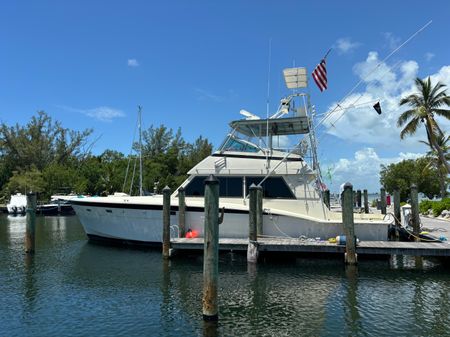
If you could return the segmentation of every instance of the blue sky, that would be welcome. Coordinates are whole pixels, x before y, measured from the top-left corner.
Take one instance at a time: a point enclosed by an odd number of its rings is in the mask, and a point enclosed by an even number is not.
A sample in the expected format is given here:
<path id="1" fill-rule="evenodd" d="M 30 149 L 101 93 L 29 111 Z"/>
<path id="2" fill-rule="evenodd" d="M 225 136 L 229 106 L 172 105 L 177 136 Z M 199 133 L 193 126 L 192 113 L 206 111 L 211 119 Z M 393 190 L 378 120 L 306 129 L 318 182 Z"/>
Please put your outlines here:
<path id="1" fill-rule="evenodd" d="M 417 141 L 424 135 L 419 132 L 416 137 L 400 142 L 395 122 L 401 110 L 396 104 L 399 98 L 413 91 L 413 78 L 430 76 L 450 86 L 450 50 L 448 46 L 450 3 L 441 0 L 425 6 L 423 1 L 396 2 L 392 1 L 320 1 L 315 2 L 285 1 L 230 1 L 224 2 L 202 1 L 37 1 L 33 2 L 3 1 L 0 5 L 0 120 L 9 124 L 26 123 L 37 110 L 44 110 L 67 127 L 80 130 L 94 128 L 92 139 L 100 137 L 93 150 L 97 154 L 108 148 L 128 153 L 133 136 L 138 103 L 144 107 L 144 126 L 164 124 L 174 129 L 181 127 L 184 138 L 191 142 L 200 135 L 207 137 L 217 147 L 228 130 L 228 121 L 240 118 L 239 110 L 243 109 L 265 116 L 266 106 L 269 39 L 272 43 L 270 87 L 271 112 L 275 110 L 280 97 L 287 94 L 282 78 L 282 69 L 293 65 L 306 67 L 310 73 L 327 50 L 334 47 L 327 60 L 329 89 L 321 94 L 311 79 L 309 90 L 312 101 L 319 113 L 324 113 L 347 94 L 351 88 L 393 50 L 431 19 L 432 24 L 388 60 L 373 76 L 365 79 L 354 95 L 342 103 L 348 105 L 360 96 L 359 104 L 381 98 L 383 113 L 380 117 L 369 107 L 348 110 L 338 122 L 321 129 L 319 154 L 323 170 L 330 173 L 333 180 L 328 182 L 334 190 L 342 182 L 349 180 L 358 188 L 377 189 L 379 165 L 417 156 L 427 150 Z M 443 121 L 444 129 L 448 130 L 449 124 Z"/>

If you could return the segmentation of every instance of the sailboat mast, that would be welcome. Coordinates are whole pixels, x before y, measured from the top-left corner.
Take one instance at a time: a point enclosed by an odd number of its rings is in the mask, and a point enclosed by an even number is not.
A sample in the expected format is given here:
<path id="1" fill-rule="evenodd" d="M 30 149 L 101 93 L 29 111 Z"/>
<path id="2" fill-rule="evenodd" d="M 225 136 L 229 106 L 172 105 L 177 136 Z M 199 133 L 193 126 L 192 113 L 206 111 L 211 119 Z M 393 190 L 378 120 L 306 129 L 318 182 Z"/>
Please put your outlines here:
<path id="1" fill-rule="evenodd" d="M 143 191 L 142 167 L 142 144 L 141 115 L 142 108 L 139 104 L 138 109 L 138 115 L 139 123 L 138 121 L 139 135 L 139 195 L 141 196 L 143 195 Z"/>

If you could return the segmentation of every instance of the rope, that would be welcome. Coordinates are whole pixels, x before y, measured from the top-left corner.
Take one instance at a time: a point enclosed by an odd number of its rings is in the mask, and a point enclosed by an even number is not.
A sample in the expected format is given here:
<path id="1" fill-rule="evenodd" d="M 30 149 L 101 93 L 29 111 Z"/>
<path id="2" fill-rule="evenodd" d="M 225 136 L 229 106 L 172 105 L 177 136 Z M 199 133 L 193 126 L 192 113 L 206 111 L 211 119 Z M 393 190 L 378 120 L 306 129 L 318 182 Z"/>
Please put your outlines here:
<path id="1" fill-rule="evenodd" d="M 430 239 L 421 238 L 421 237 L 416 235 L 405 227 L 401 225 L 401 221 L 392 213 L 387 213 L 383 218 L 384 221 L 386 217 L 387 216 L 391 216 L 395 219 L 393 220 L 397 220 L 397 223 L 399 223 L 399 227 L 404 229 L 409 235 L 414 237 L 415 238 L 425 242 L 442 242 L 442 240 L 437 239 L 439 238 L 428 240 Z M 419 225 L 419 229 L 422 230 L 424 229 L 422 222 L 420 221 Z"/>

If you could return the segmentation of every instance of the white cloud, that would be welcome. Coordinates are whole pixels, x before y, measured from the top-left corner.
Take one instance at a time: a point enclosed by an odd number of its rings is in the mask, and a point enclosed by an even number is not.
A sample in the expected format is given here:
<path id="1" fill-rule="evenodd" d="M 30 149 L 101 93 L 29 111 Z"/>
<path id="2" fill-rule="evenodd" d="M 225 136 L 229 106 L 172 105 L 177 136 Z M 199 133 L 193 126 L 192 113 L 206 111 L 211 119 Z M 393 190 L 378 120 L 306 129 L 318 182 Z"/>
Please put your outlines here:
<path id="1" fill-rule="evenodd" d="M 376 191 L 380 189 L 379 178 L 380 166 L 399 162 L 406 159 L 415 159 L 425 155 L 422 153 L 405 152 L 400 152 L 398 156 L 382 158 L 379 156 L 374 148 L 367 147 L 360 150 L 356 151 L 353 158 L 340 158 L 337 162 L 325 166 L 322 170 L 327 183 L 332 191 L 338 191 L 341 184 L 347 182 L 351 182 L 355 189 L 367 189 L 370 191 Z M 331 181 L 326 177 L 331 174 Z"/>
<path id="2" fill-rule="evenodd" d="M 355 65 L 354 72 L 362 81 L 363 91 L 353 93 L 340 104 L 345 110 L 337 109 L 324 124 L 327 128 L 327 133 L 348 141 L 365 144 L 391 146 L 405 152 L 411 151 L 415 152 L 424 147 L 417 141 L 426 139 L 425 130 L 420 126 L 416 134 L 403 140 L 399 137 L 401 129 L 396 126 L 397 120 L 400 114 L 408 108 L 404 106 L 400 107 L 398 103 L 400 99 L 416 91 L 414 80 L 418 75 L 419 66 L 416 61 L 402 61 L 393 66 L 380 62 L 377 52 L 370 52 L 366 60 Z M 435 74 L 431 75 L 431 79 L 435 84 L 438 80 L 450 87 L 450 66 L 444 66 Z M 450 121 L 437 118 L 444 131 L 450 129 Z M 376 101 L 381 101 L 382 114 L 378 115 L 372 107 Z M 329 111 L 335 108 L 336 102 L 329 107 Z"/>
<path id="3" fill-rule="evenodd" d="M 352 42 L 350 38 L 346 37 L 347 38 L 341 38 L 336 41 L 335 46 L 340 54 L 343 54 L 351 52 L 359 46 L 360 46 L 360 43 L 356 42 Z"/>
<path id="4" fill-rule="evenodd" d="M 433 59 L 435 55 L 434 53 L 428 52 L 426 53 L 425 54 L 425 58 L 427 62 L 428 60 L 428 62 L 432 60 L 430 59 Z"/>
<path id="5" fill-rule="evenodd" d="M 88 116 L 96 119 L 101 121 L 110 122 L 112 121 L 112 119 L 120 117 L 124 117 L 125 115 L 122 111 L 104 106 L 96 108 L 84 110 L 83 113 Z"/>
<path id="6" fill-rule="evenodd" d="M 223 95 L 217 95 L 207 90 L 199 88 L 194 88 L 194 90 L 197 96 L 197 99 L 201 101 L 206 101 L 223 102 L 229 100 L 235 99 L 237 96 L 236 92 L 234 90 L 230 89 Z"/>
<path id="7" fill-rule="evenodd" d="M 399 45 L 401 40 L 400 38 L 393 35 L 393 33 L 389 32 L 384 32 L 383 35 L 385 39 L 387 46 L 390 50 L 392 50 L 396 49 Z"/>
<path id="8" fill-rule="evenodd" d="M 129 67 L 138 67 L 140 65 L 138 61 L 135 59 L 128 59 L 127 63 Z"/>
<path id="9" fill-rule="evenodd" d="M 111 122 L 115 118 L 123 117 L 126 115 L 120 110 L 104 106 L 99 107 L 90 109 L 82 109 L 74 108 L 66 106 L 58 106 L 61 108 L 73 112 L 81 113 L 92 118 L 94 118 L 100 121 L 107 122 Z"/>

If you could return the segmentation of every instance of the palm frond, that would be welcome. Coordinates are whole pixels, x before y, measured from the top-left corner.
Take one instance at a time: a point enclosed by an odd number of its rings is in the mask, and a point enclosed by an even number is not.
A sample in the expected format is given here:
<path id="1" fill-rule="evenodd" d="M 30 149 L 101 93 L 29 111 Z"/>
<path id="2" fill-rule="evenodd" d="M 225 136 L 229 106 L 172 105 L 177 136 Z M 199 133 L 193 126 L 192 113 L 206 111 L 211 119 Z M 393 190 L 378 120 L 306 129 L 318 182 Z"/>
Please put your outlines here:
<path id="1" fill-rule="evenodd" d="M 410 109 L 412 110 L 407 110 L 402 113 L 399 117 L 397 121 L 397 126 L 400 127 L 404 125 L 409 119 L 413 117 L 418 119 L 419 118 L 417 115 L 417 110 L 415 109 Z"/>
<path id="2" fill-rule="evenodd" d="M 433 109 L 432 112 L 447 119 L 450 119 L 450 110 L 444 109 Z"/>
<path id="3" fill-rule="evenodd" d="M 403 129 L 400 134 L 400 138 L 402 139 L 407 135 L 411 135 L 415 134 L 420 119 L 418 118 L 413 118 Z"/>

